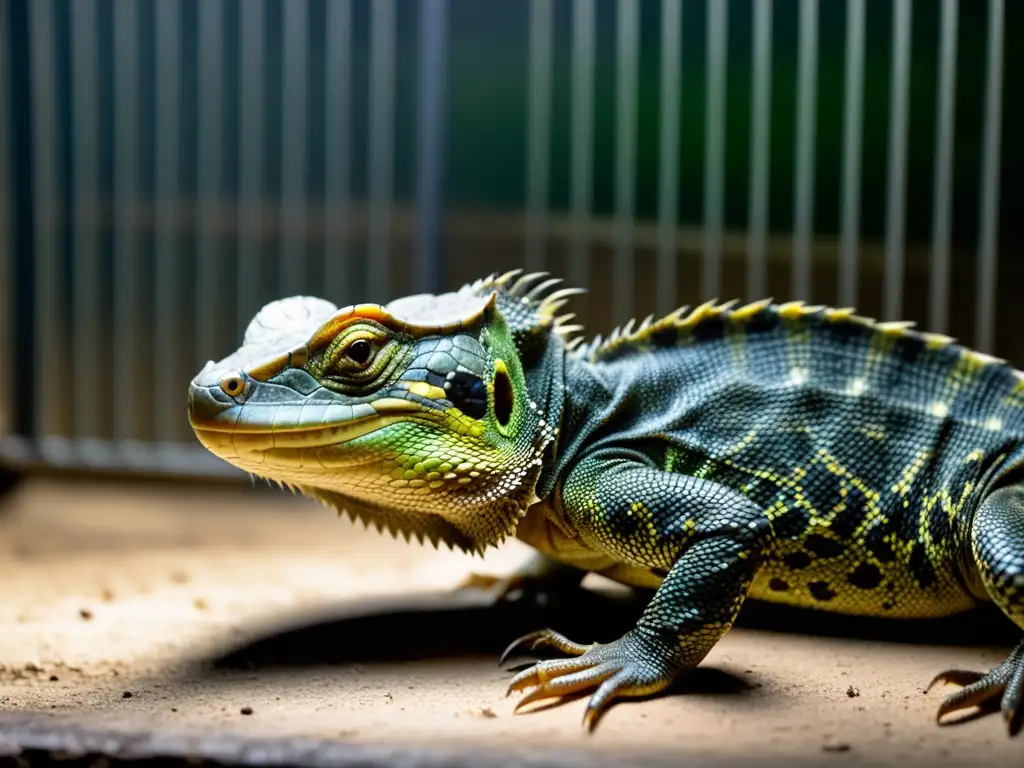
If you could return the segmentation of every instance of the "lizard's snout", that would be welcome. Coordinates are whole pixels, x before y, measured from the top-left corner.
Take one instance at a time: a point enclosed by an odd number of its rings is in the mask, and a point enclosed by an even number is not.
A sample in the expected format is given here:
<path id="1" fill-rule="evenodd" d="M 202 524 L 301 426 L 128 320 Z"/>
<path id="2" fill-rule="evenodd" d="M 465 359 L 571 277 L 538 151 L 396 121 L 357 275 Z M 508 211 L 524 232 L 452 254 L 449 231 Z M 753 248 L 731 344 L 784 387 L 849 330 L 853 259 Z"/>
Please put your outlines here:
<path id="1" fill-rule="evenodd" d="M 190 383 L 188 393 L 188 412 L 190 423 L 195 427 L 227 426 L 228 422 L 235 422 L 237 415 L 238 402 L 237 397 L 243 393 L 246 387 L 244 379 L 241 375 L 226 376 L 214 383 L 199 383 L 198 378 Z"/>

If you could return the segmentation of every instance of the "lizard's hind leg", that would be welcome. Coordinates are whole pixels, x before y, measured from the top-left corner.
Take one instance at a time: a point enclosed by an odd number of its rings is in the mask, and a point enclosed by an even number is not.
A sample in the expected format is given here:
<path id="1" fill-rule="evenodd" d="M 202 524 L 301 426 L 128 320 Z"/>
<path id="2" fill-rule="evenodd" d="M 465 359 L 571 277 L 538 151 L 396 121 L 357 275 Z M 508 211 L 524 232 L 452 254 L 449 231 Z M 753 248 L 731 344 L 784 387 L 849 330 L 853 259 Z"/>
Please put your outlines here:
<path id="1" fill-rule="evenodd" d="M 985 589 L 994 603 L 1019 627 L 1024 628 L 1024 485 L 1012 485 L 995 491 L 980 504 L 970 532 L 970 553 Z M 1021 642 L 1004 662 L 985 675 L 956 669 L 937 676 L 928 688 L 942 681 L 964 686 L 940 705 L 937 717 L 972 707 L 994 706 L 997 701 L 1012 736 L 1020 729 L 1024 694 L 1024 642 Z"/>

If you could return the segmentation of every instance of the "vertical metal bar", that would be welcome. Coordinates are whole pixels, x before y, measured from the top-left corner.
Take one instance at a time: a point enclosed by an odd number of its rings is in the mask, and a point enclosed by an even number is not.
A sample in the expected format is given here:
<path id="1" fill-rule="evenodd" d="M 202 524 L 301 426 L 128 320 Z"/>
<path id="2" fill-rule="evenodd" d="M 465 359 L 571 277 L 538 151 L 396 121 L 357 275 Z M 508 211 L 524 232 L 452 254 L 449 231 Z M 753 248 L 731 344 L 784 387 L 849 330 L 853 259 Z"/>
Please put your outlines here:
<path id="1" fill-rule="evenodd" d="M 139 53 L 138 48 L 139 29 L 137 3 L 121 3 L 113 15 L 114 33 L 114 126 L 116 146 L 114 162 L 115 215 L 113 329 L 113 378 L 119 383 L 117 404 L 113 410 L 114 438 L 119 441 L 136 437 L 137 387 L 123 385 L 140 379 L 136 373 L 139 317 L 136 212 L 139 203 L 138 188 Z"/>
<path id="2" fill-rule="evenodd" d="M 71 388 L 73 432 L 76 437 L 100 437 L 97 404 L 100 400 L 99 361 L 101 356 L 99 319 L 101 314 L 99 275 L 99 243 L 95 208 L 98 196 L 98 72 L 97 7 L 94 0 L 80 0 L 70 5 L 71 25 L 72 84 L 74 189 L 74 256 L 72 352 L 75 386 Z"/>
<path id="3" fill-rule="evenodd" d="M 753 83 L 752 104 L 749 217 L 748 242 L 747 298 L 753 301 L 767 294 L 767 263 L 766 246 L 768 219 L 769 163 L 769 149 L 771 120 L 772 50 L 772 24 L 773 0 L 754 3 L 754 16 L 752 76 Z"/>
<path id="4" fill-rule="evenodd" d="M 575 285 L 585 287 L 589 285 L 589 253 L 592 194 L 595 33 L 595 0 L 574 0 L 572 26 L 571 105 L 571 145 L 570 152 L 571 174 L 570 204 L 571 212 L 571 237 L 569 259 L 569 279 Z"/>
<path id="5" fill-rule="evenodd" d="M 1004 0 L 990 0 L 988 38 L 982 180 L 980 207 L 980 230 L 975 344 L 981 351 L 991 352 L 994 346 L 994 336 L 996 291 L 995 287 L 997 260 L 1001 137 L 1004 30 Z"/>
<path id="6" fill-rule="evenodd" d="M 887 203 L 884 296 L 884 319 L 895 320 L 901 317 L 904 278 L 905 202 L 905 188 L 907 153 L 908 95 L 911 39 L 911 0 L 894 0 L 894 17 L 892 43 L 893 53 L 893 67 L 890 100 L 890 129 L 888 157 Z"/>
<path id="7" fill-rule="evenodd" d="M 391 221 L 393 182 L 395 60 L 396 15 L 395 0 L 379 0 L 371 5 L 369 159 L 369 288 L 367 300 L 384 301 L 389 298 L 391 287 Z"/>
<path id="8" fill-rule="evenodd" d="M 419 212 L 416 288 L 419 292 L 438 293 L 442 286 L 441 236 L 443 221 L 444 140 L 446 97 L 446 73 L 448 6 L 447 0 L 422 0 L 420 7 L 419 115 L 417 192 Z"/>
<path id="9" fill-rule="evenodd" d="M 865 39 L 865 0 L 847 0 L 846 35 L 846 65 L 844 89 L 844 111 L 840 246 L 838 300 L 842 306 L 854 306 L 857 301 L 858 273 L 858 247 L 860 220 L 861 140 L 863 116 L 863 82 Z"/>
<path id="10" fill-rule="evenodd" d="M 656 309 L 659 314 L 666 314 L 672 310 L 676 302 L 678 250 L 677 241 L 677 220 L 680 154 L 681 57 L 682 0 L 662 0 L 662 29 L 661 88 L 660 108 L 661 112 L 659 161 L 659 199 Z"/>
<path id="11" fill-rule="evenodd" d="M 55 411 L 52 406 L 57 395 L 57 382 L 63 378 L 57 369 L 58 355 L 46 353 L 59 338 L 60 318 L 56 292 L 60 276 L 58 270 L 58 242 L 56 224 L 58 210 L 57 191 L 56 81 L 54 7 L 52 0 L 38 0 L 29 4 L 29 28 L 31 50 L 32 132 L 33 203 L 35 211 L 34 232 L 35 331 L 34 346 L 34 410 L 33 431 L 35 437 L 45 437 L 56 433 Z"/>
<path id="12" fill-rule="evenodd" d="M 199 360 L 215 356 L 227 340 L 223 335 L 224 327 L 222 272 L 222 247 L 217 225 L 222 179 L 224 77 L 223 73 L 224 7 L 221 0 L 205 0 L 198 4 L 198 80 L 197 193 L 198 206 L 197 233 L 196 339 Z"/>
<path id="13" fill-rule="evenodd" d="M 279 286 L 284 296 L 307 291 L 304 241 L 305 237 L 305 184 L 307 157 L 308 25 L 308 0 L 290 0 L 283 4 L 282 140 L 281 151 L 282 205 L 279 274 Z"/>
<path id="14" fill-rule="evenodd" d="M 792 285 L 792 299 L 810 300 L 811 282 L 813 222 L 814 212 L 815 140 L 818 40 L 818 0 L 801 0 L 800 11 L 800 31 L 798 77 L 798 103 L 795 176 L 796 182 L 794 208 L 795 212 Z"/>
<path id="15" fill-rule="evenodd" d="M 159 441 L 169 441 L 179 434 L 180 411 L 170 405 L 178 400 L 180 388 L 178 373 L 182 370 L 180 316 L 179 264 L 180 254 L 177 238 L 180 148 L 181 70 L 181 30 L 180 3 L 176 0 L 158 0 L 155 7 L 156 19 L 156 57 L 155 182 L 157 205 L 156 217 L 154 310 L 154 349 L 149 352 L 155 369 L 163 373 L 155 377 L 153 397 L 155 437 Z"/>
<path id="16" fill-rule="evenodd" d="M 325 85 L 325 200 L 327 211 L 325 262 L 326 297 L 340 303 L 350 303 L 356 301 L 351 289 L 350 268 L 350 255 L 348 243 L 350 212 L 351 140 L 350 122 L 351 100 L 351 70 L 352 12 L 350 0 L 330 0 L 327 6 L 327 37 Z"/>
<path id="17" fill-rule="evenodd" d="M 615 251 L 613 267 L 613 315 L 616 323 L 626 322 L 634 313 L 634 266 L 633 237 L 635 206 L 638 67 L 640 29 L 638 0 L 619 0 L 617 24 L 617 109 L 615 187 Z"/>
<path id="18" fill-rule="evenodd" d="M 949 292 L 952 177 L 957 50 L 958 0 L 943 0 L 942 9 L 939 58 L 938 113 L 932 231 L 932 256 L 929 313 L 929 329 L 940 334 L 947 330 Z"/>
<path id="19" fill-rule="evenodd" d="M 15 315 L 14 304 L 16 294 L 12 285 L 14 263 L 11 255 L 13 239 L 13 216 L 11 184 L 12 180 L 10 123 L 11 115 L 10 95 L 9 54 L 11 37 L 9 23 L 10 6 L 7 0 L 1 0 L 0 5 L 0 436 L 13 430 L 13 387 L 14 353 L 13 344 Z"/>
<path id="20" fill-rule="evenodd" d="M 239 236 L 238 254 L 236 332 L 241 334 L 257 310 L 260 301 L 263 270 L 262 223 L 261 211 L 264 176 L 265 105 L 264 80 L 265 36 L 265 0 L 247 0 L 244 13 L 240 14 L 239 69 L 239 99 L 240 123 L 244 128 L 239 135 L 239 183 L 237 221 Z M 327 145 L 332 145 L 329 131 Z"/>
<path id="21" fill-rule="evenodd" d="M 528 271 L 538 271 L 544 268 L 546 246 L 550 156 L 553 39 L 553 9 L 551 0 L 531 0 L 528 67 L 527 152 L 526 242 L 524 263 Z"/>
<path id="22" fill-rule="evenodd" d="M 722 250 L 724 171 L 725 90 L 727 73 L 728 3 L 710 0 L 708 4 L 707 32 L 708 44 L 708 67 L 704 196 L 704 251 L 702 269 L 702 293 L 704 298 L 715 298 L 722 291 Z"/>

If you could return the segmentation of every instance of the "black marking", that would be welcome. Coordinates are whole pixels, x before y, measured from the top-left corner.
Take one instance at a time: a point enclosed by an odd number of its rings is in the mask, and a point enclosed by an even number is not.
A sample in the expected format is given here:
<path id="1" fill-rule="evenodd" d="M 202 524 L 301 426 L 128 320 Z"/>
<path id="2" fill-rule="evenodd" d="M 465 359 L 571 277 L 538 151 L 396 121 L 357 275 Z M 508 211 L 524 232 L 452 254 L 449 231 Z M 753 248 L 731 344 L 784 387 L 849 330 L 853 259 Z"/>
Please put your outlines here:
<path id="1" fill-rule="evenodd" d="M 780 318 L 777 313 L 769 309 L 766 309 L 759 312 L 747 321 L 746 326 L 748 332 L 752 333 L 767 332 L 776 329 L 780 324 Z"/>
<path id="2" fill-rule="evenodd" d="M 463 371 L 459 371 L 453 376 L 446 391 L 447 396 L 455 406 L 468 416 L 475 419 L 481 419 L 486 415 L 487 407 L 487 394 L 484 382 L 479 378 Z"/>
<path id="3" fill-rule="evenodd" d="M 663 578 L 667 577 L 669 572 L 667 569 L 659 568 L 651 568 L 651 573 L 656 576 Z"/>
<path id="4" fill-rule="evenodd" d="M 950 540 L 951 533 L 949 519 L 946 514 L 931 514 L 928 518 L 928 527 L 930 540 L 934 542 L 940 542 Z"/>
<path id="5" fill-rule="evenodd" d="M 898 348 L 901 357 L 908 363 L 912 364 L 917 362 L 918 358 L 925 354 L 926 348 L 926 343 L 924 339 L 918 336 L 912 336 L 908 335 L 900 338 Z"/>
<path id="6" fill-rule="evenodd" d="M 817 581 L 809 584 L 809 591 L 813 598 L 819 601 L 826 602 L 830 601 L 835 597 L 837 593 L 831 589 L 827 582 L 821 581 Z"/>
<path id="7" fill-rule="evenodd" d="M 709 341 L 723 338 L 725 331 L 725 319 L 719 316 L 705 318 L 692 329 L 693 338 L 698 341 Z"/>
<path id="8" fill-rule="evenodd" d="M 650 340 L 653 345 L 657 347 L 674 347 L 678 342 L 679 336 L 677 328 L 671 325 L 655 331 L 650 334 Z"/>
<path id="9" fill-rule="evenodd" d="M 876 565 L 864 562 L 858 565 L 848 578 L 849 583 L 855 586 L 866 590 L 875 589 L 882 582 L 882 575 L 880 570 Z"/>
<path id="10" fill-rule="evenodd" d="M 808 567 L 811 563 L 811 559 L 807 553 L 802 551 L 787 554 L 783 559 L 784 564 L 791 570 L 799 570 Z"/>
<path id="11" fill-rule="evenodd" d="M 869 552 L 881 563 L 889 563 L 893 561 L 895 556 L 892 548 L 890 544 L 882 539 L 886 534 L 884 527 L 880 525 L 875 525 L 868 530 L 865 539 L 866 546 Z"/>
<path id="12" fill-rule="evenodd" d="M 845 547 L 839 542 L 819 534 L 812 534 L 805 539 L 804 543 L 804 547 L 819 558 L 826 559 L 837 557 L 845 552 Z"/>
<path id="13" fill-rule="evenodd" d="M 494 413 L 500 425 L 506 426 L 510 420 L 513 408 L 515 395 L 508 374 L 501 369 L 495 372 L 494 383 Z"/>
<path id="14" fill-rule="evenodd" d="M 861 325 L 851 322 L 835 322 L 831 324 L 831 332 L 836 338 L 841 340 L 845 337 L 851 339 L 857 339 L 865 336 L 867 329 Z"/>
<path id="15" fill-rule="evenodd" d="M 778 592 L 784 592 L 789 590 L 790 588 L 789 584 L 785 581 L 777 577 L 771 579 L 768 586 L 770 590 Z"/>
<path id="16" fill-rule="evenodd" d="M 927 588 L 936 583 L 937 579 L 934 568 L 928 557 L 923 545 L 917 541 L 912 549 L 908 564 L 909 569 L 921 588 Z"/>
<path id="17" fill-rule="evenodd" d="M 841 540 L 852 540 L 856 532 L 867 518 L 869 511 L 866 504 L 866 499 L 858 490 L 850 488 L 846 500 L 846 507 L 836 514 L 830 522 L 829 527 Z"/>
<path id="18" fill-rule="evenodd" d="M 882 606 L 881 606 L 883 610 L 887 611 L 892 609 L 895 605 L 895 603 L 891 601 L 885 601 L 887 602 L 883 602 Z"/>

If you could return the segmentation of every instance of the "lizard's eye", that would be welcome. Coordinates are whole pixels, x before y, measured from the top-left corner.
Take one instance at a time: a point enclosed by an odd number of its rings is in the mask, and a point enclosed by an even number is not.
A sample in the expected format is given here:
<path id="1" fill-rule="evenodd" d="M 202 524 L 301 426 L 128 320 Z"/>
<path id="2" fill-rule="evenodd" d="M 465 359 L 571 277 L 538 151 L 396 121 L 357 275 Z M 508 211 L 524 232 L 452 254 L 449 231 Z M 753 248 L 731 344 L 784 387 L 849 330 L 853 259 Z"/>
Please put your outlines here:
<path id="1" fill-rule="evenodd" d="M 356 339 L 345 350 L 345 357 L 358 365 L 364 365 L 370 360 L 373 350 L 371 343 L 365 339 Z"/>

